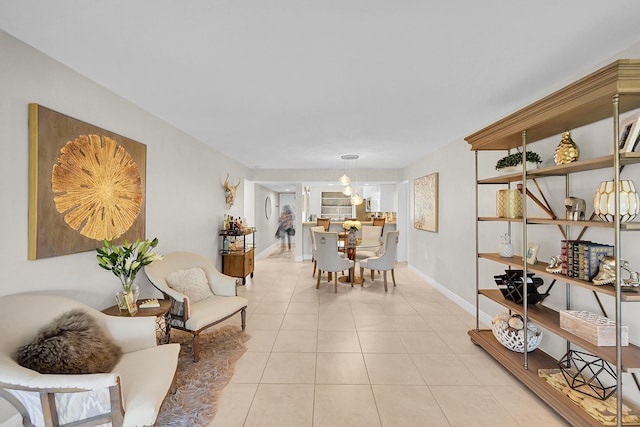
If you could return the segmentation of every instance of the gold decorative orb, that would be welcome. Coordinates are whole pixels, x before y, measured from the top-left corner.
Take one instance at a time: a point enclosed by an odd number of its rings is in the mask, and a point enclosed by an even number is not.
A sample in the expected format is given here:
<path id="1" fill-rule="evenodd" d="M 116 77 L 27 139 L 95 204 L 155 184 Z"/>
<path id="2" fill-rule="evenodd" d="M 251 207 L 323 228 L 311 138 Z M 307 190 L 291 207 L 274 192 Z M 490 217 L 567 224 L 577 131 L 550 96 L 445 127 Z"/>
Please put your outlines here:
<path id="1" fill-rule="evenodd" d="M 578 147 L 571 138 L 570 131 L 563 132 L 561 141 L 559 145 L 556 149 L 554 158 L 556 165 L 566 164 L 577 161 L 579 158 L 579 149 Z"/>

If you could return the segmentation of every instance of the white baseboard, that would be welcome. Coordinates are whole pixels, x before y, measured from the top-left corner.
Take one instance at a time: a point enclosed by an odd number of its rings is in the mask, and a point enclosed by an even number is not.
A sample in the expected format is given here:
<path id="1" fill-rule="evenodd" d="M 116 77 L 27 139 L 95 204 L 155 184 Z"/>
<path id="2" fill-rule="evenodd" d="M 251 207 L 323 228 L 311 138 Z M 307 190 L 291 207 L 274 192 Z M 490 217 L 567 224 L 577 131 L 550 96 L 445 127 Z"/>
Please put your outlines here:
<path id="1" fill-rule="evenodd" d="M 429 276 L 418 270 L 410 264 L 409 265 L 410 270 L 419 276 L 440 292 L 467 312 L 475 317 L 476 313 L 476 307 L 453 292 Z M 479 321 L 487 325 L 491 325 L 493 317 L 483 311 L 479 311 Z"/>

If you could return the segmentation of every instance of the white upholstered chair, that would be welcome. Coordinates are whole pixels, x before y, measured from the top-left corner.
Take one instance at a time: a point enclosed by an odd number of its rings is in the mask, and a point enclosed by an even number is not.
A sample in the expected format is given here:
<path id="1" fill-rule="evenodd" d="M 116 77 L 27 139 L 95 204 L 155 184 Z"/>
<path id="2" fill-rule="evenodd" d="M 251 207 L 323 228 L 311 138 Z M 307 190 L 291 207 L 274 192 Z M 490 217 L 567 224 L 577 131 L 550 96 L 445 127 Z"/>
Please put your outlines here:
<path id="1" fill-rule="evenodd" d="M 109 316 L 76 300 L 60 296 L 32 294 L 16 294 L 0 297 L 0 316 L 5 327 L 0 335 L 0 392 L 21 414 L 24 426 L 55 426 L 59 425 L 92 426 L 107 424 L 114 426 L 153 426 L 166 396 L 173 387 L 180 345 L 176 344 L 158 346 L 156 342 L 156 317 L 128 317 Z M 111 372 L 90 374 L 42 374 L 19 365 L 13 357 L 16 350 L 34 339 L 41 328 L 49 326 L 52 321 L 73 309 L 80 309 L 96 320 L 98 325 L 114 343 L 120 347 L 123 354 Z"/>
<path id="2" fill-rule="evenodd" d="M 154 262 L 144 268 L 145 273 L 150 281 L 172 304 L 171 311 L 171 327 L 191 333 L 193 337 L 194 360 L 198 362 L 199 344 L 199 336 L 202 331 L 229 318 L 237 313 L 241 313 L 241 326 L 244 331 L 246 324 L 246 311 L 248 300 L 237 295 L 236 285 L 237 279 L 220 273 L 216 268 L 207 258 L 197 254 L 185 252 L 175 252 L 164 255 L 162 260 Z M 211 296 L 195 302 L 188 295 L 170 287 L 166 278 L 173 273 L 190 270 L 195 268 L 201 268 L 205 273 Z"/>
<path id="3" fill-rule="evenodd" d="M 371 257 L 360 261 L 360 275 L 363 279 L 362 287 L 364 284 L 364 269 L 370 269 L 372 280 L 374 276 L 374 270 L 383 271 L 385 292 L 387 292 L 387 271 L 391 271 L 394 288 L 396 285 L 394 267 L 396 260 L 397 248 L 400 231 L 388 231 L 386 237 L 385 252 L 380 256 Z"/>
<path id="4" fill-rule="evenodd" d="M 380 253 L 382 230 L 382 226 L 364 226 L 361 228 L 362 240 L 360 245 L 364 249 L 358 249 L 356 253 L 356 259 L 363 259 L 379 255 Z"/>
<path id="5" fill-rule="evenodd" d="M 319 231 L 321 232 L 324 231 L 324 226 L 311 226 L 310 229 L 311 238 L 312 250 L 313 273 L 312 277 L 315 277 L 316 270 L 317 266 L 316 259 L 316 252 L 317 250 L 315 236 L 314 232 Z"/>
<path id="6" fill-rule="evenodd" d="M 338 233 L 334 232 L 315 232 L 316 243 L 317 249 L 316 254 L 316 258 L 318 273 L 316 288 L 319 288 L 321 274 L 323 271 L 328 273 L 332 272 L 336 273 L 341 271 L 350 270 L 350 276 L 353 280 L 354 274 L 354 261 L 340 257 L 338 250 Z M 334 274 L 334 289 L 337 294 L 337 274 Z M 350 285 L 353 286 L 353 281 Z"/>

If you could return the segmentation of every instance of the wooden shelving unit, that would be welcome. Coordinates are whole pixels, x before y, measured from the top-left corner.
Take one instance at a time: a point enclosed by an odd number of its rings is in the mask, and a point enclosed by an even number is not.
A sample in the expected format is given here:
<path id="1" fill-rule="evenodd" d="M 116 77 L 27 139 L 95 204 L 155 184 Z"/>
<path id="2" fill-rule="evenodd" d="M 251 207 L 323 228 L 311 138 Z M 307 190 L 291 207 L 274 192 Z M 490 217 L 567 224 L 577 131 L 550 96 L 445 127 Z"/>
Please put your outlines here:
<path id="1" fill-rule="evenodd" d="M 246 277 L 250 275 L 253 278 L 255 269 L 255 243 L 254 235 L 256 230 L 251 228 L 239 233 L 235 233 L 232 231 L 220 231 L 219 235 L 223 238 L 225 237 L 229 239 L 241 240 L 241 247 L 236 246 L 236 249 L 228 250 L 227 251 L 221 250 L 222 262 L 222 273 L 229 276 L 242 278 L 242 285 L 246 284 Z M 252 238 L 248 243 L 247 239 L 249 236 Z"/>
<path id="2" fill-rule="evenodd" d="M 486 298 L 539 325 L 547 331 L 564 339 L 570 347 L 576 346 L 614 365 L 617 373 L 617 392 L 622 393 L 621 373 L 626 371 L 634 375 L 640 373 L 640 348 L 634 345 L 621 346 L 621 331 L 617 330 L 617 345 L 613 347 L 600 347 L 560 328 L 559 311 L 546 307 L 542 304 L 523 306 L 505 299 L 498 289 L 479 289 L 479 260 L 483 259 L 566 283 L 570 290 L 574 285 L 615 300 L 615 321 L 621 325 L 622 303 L 640 302 L 640 293 L 637 289 L 616 287 L 611 285 L 597 286 L 589 282 L 546 272 L 547 263 L 526 264 L 522 257 L 502 258 L 496 253 L 478 252 L 476 266 L 476 289 L 478 296 L 478 306 L 476 310 L 476 329 L 469 331 L 470 339 L 482 348 L 573 425 L 601 425 L 567 397 L 556 390 L 537 374 L 539 369 L 553 369 L 558 367 L 558 361 L 539 349 L 525 354 L 515 353 L 501 345 L 491 331 L 479 329 L 479 297 Z M 476 153 L 476 178 L 478 167 L 478 152 L 489 150 L 509 150 L 517 148 L 522 152 L 527 151 L 528 144 L 607 118 L 618 124 L 620 114 L 640 107 L 640 60 L 619 60 L 494 123 L 465 138 Z M 529 180 L 550 177 L 565 177 L 565 188 L 569 188 L 569 175 L 601 169 L 613 169 L 615 179 L 620 179 L 620 171 L 623 167 L 640 163 L 640 152 L 618 153 L 613 154 L 566 164 L 476 180 L 477 187 L 487 185 L 507 185 L 513 188 L 513 183 L 521 183 L 525 192 Z M 568 228 L 598 227 L 612 230 L 617 245 L 619 245 L 621 231 L 640 231 L 639 222 L 621 223 L 617 220 L 613 223 L 596 220 L 582 221 L 529 217 L 526 210 L 524 218 L 501 218 L 478 215 L 478 204 L 476 200 L 476 238 L 479 225 L 485 222 L 504 222 L 510 226 L 518 223 L 523 231 L 522 240 L 525 247 L 528 241 L 528 228 L 549 225 Z M 619 141 L 619 127 L 614 125 L 612 137 L 612 153 L 615 141 Z M 622 405 L 618 404 L 617 425 L 622 426 Z M 620 252 L 616 251 L 616 264 L 620 265 Z M 571 308 L 571 301 L 567 292 L 567 308 Z"/>

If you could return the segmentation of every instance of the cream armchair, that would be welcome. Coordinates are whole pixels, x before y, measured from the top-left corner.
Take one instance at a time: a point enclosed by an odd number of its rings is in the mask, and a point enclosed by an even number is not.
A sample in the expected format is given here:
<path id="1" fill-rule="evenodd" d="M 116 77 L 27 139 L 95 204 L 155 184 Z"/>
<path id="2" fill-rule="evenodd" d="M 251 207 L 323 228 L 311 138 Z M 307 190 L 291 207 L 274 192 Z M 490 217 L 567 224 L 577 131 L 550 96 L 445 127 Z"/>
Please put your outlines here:
<path id="1" fill-rule="evenodd" d="M 172 302 L 171 312 L 171 327 L 191 333 L 193 337 L 194 359 L 197 363 L 199 356 L 199 336 L 202 331 L 229 318 L 237 313 L 241 313 L 241 326 L 244 331 L 246 324 L 246 309 L 249 301 L 242 297 L 237 296 L 236 285 L 236 278 L 224 275 L 218 271 L 215 267 L 207 258 L 193 253 L 183 252 L 174 252 L 164 255 L 162 260 L 154 262 L 144 268 L 145 273 L 152 284 L 168 299 Z M 193 298 L 169 286 L 167 277 L 176 272 L 192 269 L 198 267 L 204 271 L 211 296 L 194 303 Z"/>
<path id="2" fill-rule="evenodd" d="M 22 414 L 24 426 L 51 426 L 64 425 L 83 426 L 110 425 L 114 427 L 123 426 L 150 426 L 154 424 L 166 396 L 173 386 L 180 346 L 176 344 L 157 346 L 155 317 L 124 317 L 108 316 L 93 308 L 72 299 L 51 295 L 17 294 L 0 297 L 0 314 L 4 328 L 0 338 L 0 392 Z M 13 357 L 16 350 L 33 339 L 41 328 L 47 326 L 56 318 L 76 308 L 88 313 L 121 349 L 123 354 L 111 372 L 95 374 L 42 374 L 19 365 Z"/>

